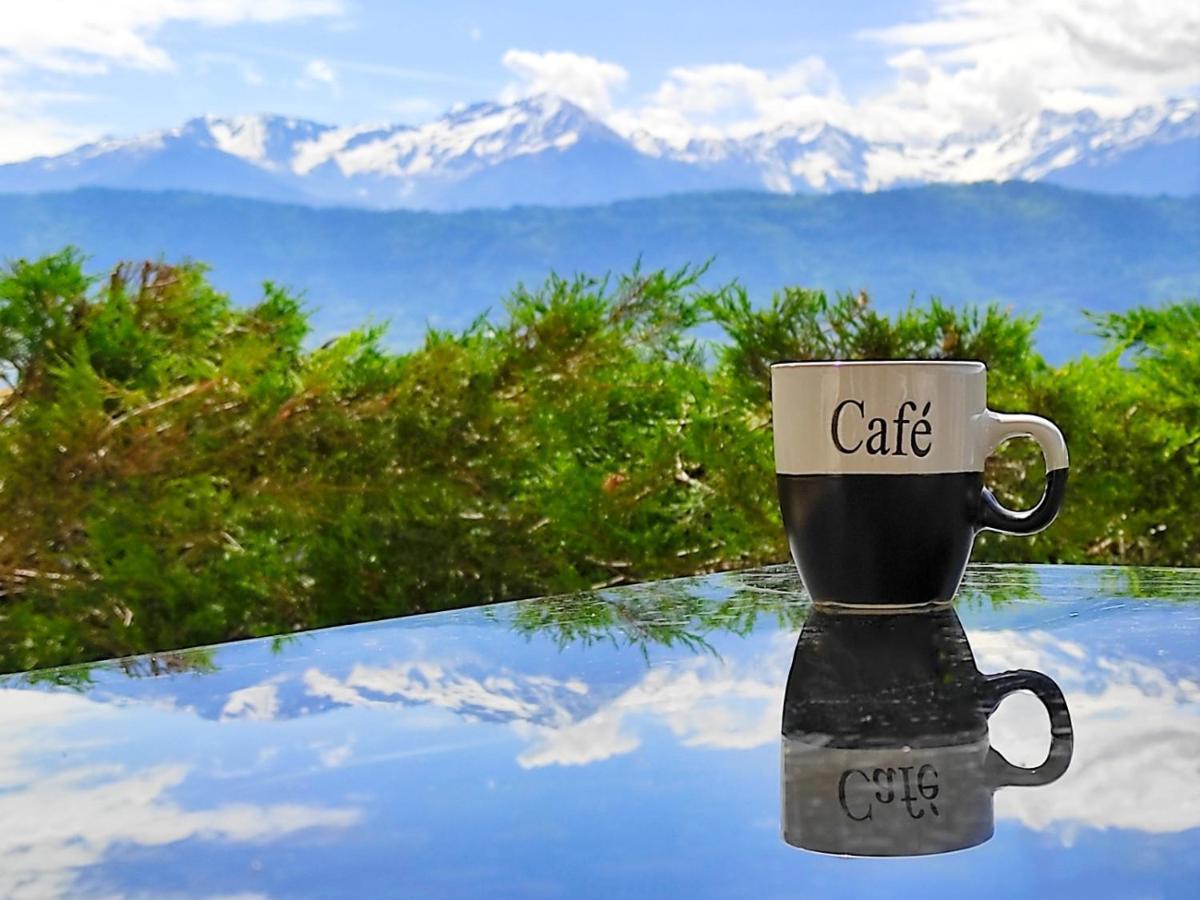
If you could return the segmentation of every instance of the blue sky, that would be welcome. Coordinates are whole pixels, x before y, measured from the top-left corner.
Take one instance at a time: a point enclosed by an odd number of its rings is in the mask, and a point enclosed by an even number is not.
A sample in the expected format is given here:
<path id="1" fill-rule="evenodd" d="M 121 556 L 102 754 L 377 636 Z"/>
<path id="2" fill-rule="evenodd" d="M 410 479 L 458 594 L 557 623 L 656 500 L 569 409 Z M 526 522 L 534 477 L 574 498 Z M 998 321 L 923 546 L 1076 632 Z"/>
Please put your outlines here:
<path id="1" fill-rule="evenodd" d="M 786 120 L 827 120 L 884 138 L 936 140 L 955 130 L 1001 127 L 1044 108 L 1122 113 L 1135 106 L 1173 96 L 1195 96 L 1200 82 L 1200 5 L 1191 0 L 923 0 L 911 3 L 720 2 L 650 3 L 625 0 L 440 4 L 348 0 L 43 0 L 37 3 L 7 3 L 0 15 L 0 161 L 57 151 L 105 134 L 123 135 L 172 126 L 193 115 L 274 112 L 339 124 L 363 121 L 422 122 L 457 104 L 552 90 L 576 101 L 623 132 L 644 129 L 668 138 L 753 131 Z"/>

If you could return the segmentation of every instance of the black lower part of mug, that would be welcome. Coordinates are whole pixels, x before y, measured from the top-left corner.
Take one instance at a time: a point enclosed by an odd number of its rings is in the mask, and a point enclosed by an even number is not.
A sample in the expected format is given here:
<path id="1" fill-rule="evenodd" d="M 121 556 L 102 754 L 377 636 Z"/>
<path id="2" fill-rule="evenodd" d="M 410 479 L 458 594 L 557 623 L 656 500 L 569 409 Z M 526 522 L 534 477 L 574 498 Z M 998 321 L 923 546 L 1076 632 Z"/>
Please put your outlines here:
<path id="1" fill-rule="evenodd" d="M 932 474 L 776 475 L 781 509 L 792 555 L 813 601 L 846 604 L 911 605 L 950 600 L 961 581 L 981 516 L 982 472 Z"/>

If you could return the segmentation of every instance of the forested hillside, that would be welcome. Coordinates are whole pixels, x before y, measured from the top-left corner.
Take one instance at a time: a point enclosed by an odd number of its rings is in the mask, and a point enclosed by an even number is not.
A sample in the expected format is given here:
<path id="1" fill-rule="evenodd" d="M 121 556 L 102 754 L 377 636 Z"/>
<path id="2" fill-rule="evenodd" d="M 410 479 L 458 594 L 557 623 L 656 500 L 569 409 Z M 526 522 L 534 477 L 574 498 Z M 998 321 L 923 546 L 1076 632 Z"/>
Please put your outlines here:
<path id="1" fill-rule="evenodd" d="M 705 282 L 710 287 L 737 278 L 761 304 L 782 284 L 801 284 L 829 291 L 869 291 L 880 311 L 897 312 L 914 296 L 922 302 L 937 296 L 950 303 L 996 301 L 1022 314 L 1042 316 L 1037 345 L 1054 362 L 1099 345 L 1088 339 L 1083 309 L 1109 311 L 1200 294 L 1200 199 L 1135 198 L 1075 192 L 1044 185 L 1012 183 L 811 196 L 787 196 L 747 193 L 688 195 L 573 209 L 522 208 L 445 214 L 308 208 L 197 194 L 88 191 L 34 196 L 0 196 L 0 258 L 39 256 L 71 243 L 86 249 L 96 270 L 128 258 L 198 259 L 210 264 L 212 283 L 238 297 L 252 296 L 268 278 L 303 293 L 319 340 L 372 320 L 390 320 L 392 346 L 418 345 L 427 323 L 460 328 L 488 309 L 499 310 L 503 295 L 516 283 L 538 284 L 551 270 L 564 275 L 627 270 L 639 258 L 648 269 L 714 260 Z"/>

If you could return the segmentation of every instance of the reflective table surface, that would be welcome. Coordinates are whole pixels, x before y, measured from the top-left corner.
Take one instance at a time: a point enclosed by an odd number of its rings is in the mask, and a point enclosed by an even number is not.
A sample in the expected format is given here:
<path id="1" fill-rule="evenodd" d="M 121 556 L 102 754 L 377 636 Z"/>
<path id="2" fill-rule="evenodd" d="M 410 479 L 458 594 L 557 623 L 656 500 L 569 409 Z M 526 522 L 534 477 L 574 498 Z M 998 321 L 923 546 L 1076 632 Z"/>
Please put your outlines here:
<path id="1" fill-rule="evenodd" d="M 993 896 L 1196 897 L 1200 891 L 1200 570 L 973 566 L 951 612 L 884 619 L 813 611 L 790 567 L 672 581 L 581 596 L 525 601 L 0 679 L 0 896 Z"/>

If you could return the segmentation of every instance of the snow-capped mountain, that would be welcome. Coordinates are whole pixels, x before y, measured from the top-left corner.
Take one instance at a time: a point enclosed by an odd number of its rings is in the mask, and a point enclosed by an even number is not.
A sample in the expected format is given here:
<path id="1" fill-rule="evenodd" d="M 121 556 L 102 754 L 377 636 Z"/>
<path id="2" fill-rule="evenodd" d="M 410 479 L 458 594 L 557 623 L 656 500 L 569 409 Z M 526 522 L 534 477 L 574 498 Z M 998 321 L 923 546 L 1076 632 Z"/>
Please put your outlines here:
<path id="1" fill-rule="evenodd" d="M 340 127 L 274 116 L 202 117 L 172 129 L 128 139 L 104 139 L 61 155 L 0 166 L 0 192 L 34 192 L 86 186 L 188 190 L 317 204 L 444 209 L 532 204 L 568 205 L 697 190 L 754 189 L 786 193 L 867 190 L 920 183 L 1043 180 L 1093 190 L 1153 194 L 1200 194 L 1200 102 L 1190 98 L 1142 108 L 1123 118 L 1105 118 L 1089 110 L 1070 114 L 1043 112 L 1010 129 L 954 136 L 928 147 L 874 141 L 825 123 L 784 126 L 740 139 L 694 140 L 679 148 L 644 133 L 622 135 L 568 100 L 541 95 L 509 104 L 479 103 L 420 126 L 374 124 Z"/>

